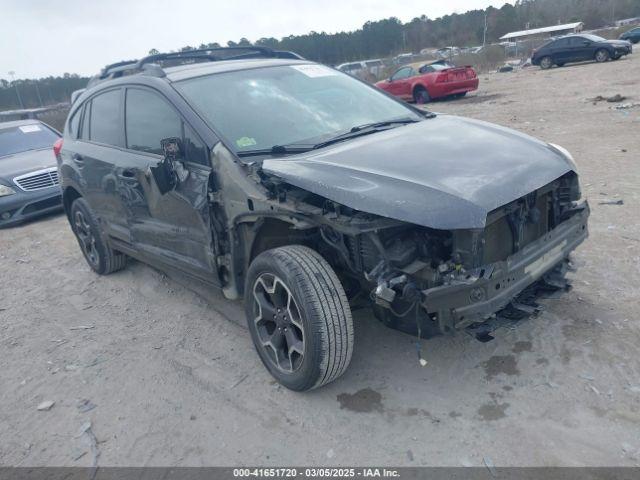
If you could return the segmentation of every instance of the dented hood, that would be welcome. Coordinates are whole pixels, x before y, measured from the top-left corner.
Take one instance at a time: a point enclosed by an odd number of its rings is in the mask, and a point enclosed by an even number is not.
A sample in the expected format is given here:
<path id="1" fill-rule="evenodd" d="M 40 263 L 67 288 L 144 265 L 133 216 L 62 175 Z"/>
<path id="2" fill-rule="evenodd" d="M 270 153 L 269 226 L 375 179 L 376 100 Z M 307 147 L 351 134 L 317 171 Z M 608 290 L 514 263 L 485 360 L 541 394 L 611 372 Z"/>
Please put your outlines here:
<path id="1" fill-rule="evenodd" d="M 550 145 L 518 132 L 489 123 L 447 115 L 439 115 L 434 118 L 357 138 L 322 149 L 280 159 L 267 159 L 262 164 L 263 172 L 274 175 L 293 185 L 357 210 L 437 229 L 483 228 L 489 212 L 547 184 L 573 169 L 571 162 Z"/>

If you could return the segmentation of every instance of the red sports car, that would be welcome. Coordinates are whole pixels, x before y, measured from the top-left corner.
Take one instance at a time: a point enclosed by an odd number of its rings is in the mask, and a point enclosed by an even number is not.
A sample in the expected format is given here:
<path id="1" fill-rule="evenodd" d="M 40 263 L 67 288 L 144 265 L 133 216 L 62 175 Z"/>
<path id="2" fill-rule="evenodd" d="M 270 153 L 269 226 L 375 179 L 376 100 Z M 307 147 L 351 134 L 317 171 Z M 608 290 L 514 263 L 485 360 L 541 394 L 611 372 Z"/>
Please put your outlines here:
<path id="1" fill-rule="evenodd" d="M 461 67 L 456 67 L 446 62 L 438 61 L 433 63 L 408 65 L 398 69 L 389 79 L 378 82 L 374 85 L 404 100 L 426 103 L 433 99 L 451 96 L 463 96 L 468 92 L 478 89 L 479 80 L 473 68 L 469 66 Z"/>

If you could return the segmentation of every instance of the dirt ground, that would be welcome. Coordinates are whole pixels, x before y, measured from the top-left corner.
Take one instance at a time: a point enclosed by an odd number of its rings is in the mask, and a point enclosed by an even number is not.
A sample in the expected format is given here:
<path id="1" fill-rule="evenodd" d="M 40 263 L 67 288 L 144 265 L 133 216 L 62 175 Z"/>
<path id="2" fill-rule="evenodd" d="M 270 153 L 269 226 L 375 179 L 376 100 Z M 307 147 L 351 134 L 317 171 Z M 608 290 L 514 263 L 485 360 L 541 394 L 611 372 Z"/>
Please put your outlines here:
<path id="1" fill-rule="evenodd" d="M 513 73 L 481 75 L 480 91 L 462 100 L 434 103 L 430 109 L 496 122 L 562 145 L 574 154 L 582 175 L 583 189 L 592 204 L 591 237 L 573 256 L 579 270 L 571 275 L 574 289 L 560 297 L 542 301 L 545 310 L 539 317 L 497 332 L 495 341 L 483 344 L 465 334 L 421 342 L 427 366 L 418 363 L 415 339 L 379 325 L 367 311 L 356 313 L 356 347 L 351 367 L 343 377 L 325 388 L 301 395 L 275 385 L 254 352 L 239 303 L 230 303 L 182 279 L 170 277 L 133 261 L 125 271 L 103 278 L 90 272 L 62 214 L 0 232 L 0 465 L 198 466 L 203 465 L 449 465 L 544 466 L 551 465 L 640 466 L 640 305 L 640 106 L 617 110 L 616 105 L 640 102 L 640 52 L 618 62 L 569 66 L 544 72 L 536 68 Z M 622 103 L 592 102 L 594 96 L 627 95 Z M 56 402 L 49 411 L 36 410 L 44 400 Z M 623 199 L 624 205 L 599 205 L 602 200 Z"/>

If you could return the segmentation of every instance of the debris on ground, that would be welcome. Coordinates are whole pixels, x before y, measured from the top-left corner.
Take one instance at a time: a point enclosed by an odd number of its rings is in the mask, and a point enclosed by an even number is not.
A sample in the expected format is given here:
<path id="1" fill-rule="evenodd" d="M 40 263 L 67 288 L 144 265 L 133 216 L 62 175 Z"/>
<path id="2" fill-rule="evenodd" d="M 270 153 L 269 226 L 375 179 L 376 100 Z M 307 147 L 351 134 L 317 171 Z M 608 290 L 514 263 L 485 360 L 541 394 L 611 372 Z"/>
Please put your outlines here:
<path id="1" fill-rule="evenodd" d="M 615 95 L 608 97 L 606 97 L 599 95 L 592 99 L 593 103 L 598 102 L 605 101 L 611 103 L 616 103 L 624 101 L 627 98 L 619 94 L 615 94 Z"/>
<path id="2" fill-rule="evenodd" d="M 618 199 L 616 200 L 604 200 L 597 203 L 600 205 L 624 205 L 624 203 L 622 199 Z"/>
<path id="3" fill-rule="evenodd" d="M 514 67 L 510 65 L 505 65 L 501 67 L 498 70 L 499 73 L 503 73 L 512 72 L 514 69 Z"/>
<path id="4" fill-rule="evenodd" d="M 70 330 L 86 330 L 92 329 L 96 328 L 92 325 L 79 325 L 81 326 L 70 327 Z"/>
<path id="5" fill-rule="evenodd" d="M 600 395 L 600 391 L 594 386 L 590 384 L 588 385 L 589 387 L 595 394 Z"/>
<path id="6" fill-rule="evenodd" d="M 83 399 L 77 404 L 77 408 L 80 413 L 85 413 L 96 408 L 97 405 L 96 405 L 90 401 L 92 400 L 87 399 Z"/>
<path id="7" fill-rule="evenodd" d="M 330 459 L 334 457 L 335 455 L 335 453 L 333 449 L 329 449 L 326 454 L 326 456 Z"/>
<path id="8" fill-rule="evenodd" d="M 630 109 L 638 107 L 640 107 L 640 103 L 623 103 L 625 104 L 616 105 L 614 108 L 618 110 L 623 110 Z"/>
<path id="9" fill-rule="evenodd" d="M 37 410 L 40 411 L 47 411 L 51 409 L 55 403 L 55 401 L 49 401 L 51 400 L 47 401 L 44 401 L 40 403 L 37 407 Z"/>
<path id="10" fill-rule="evenodd" d="M 494 464 L 490 457 L 483 457 L 483 462 L 486 467 L 489 471 L 492 476 L 494 477 L 496 476 L 496 472 Z"/>
<path id="11" fill-rule="evenodd" d="M 92 456 L 92 467 L 97 467 L 98 459 L 100 453 L 98 447 L 98 442 L 96 437 L 92 430 L 92 425 L 90 421 L 84 423 L 81 427 L 78 437 L 85 436 L 89 444 L 91 450 Z"/>

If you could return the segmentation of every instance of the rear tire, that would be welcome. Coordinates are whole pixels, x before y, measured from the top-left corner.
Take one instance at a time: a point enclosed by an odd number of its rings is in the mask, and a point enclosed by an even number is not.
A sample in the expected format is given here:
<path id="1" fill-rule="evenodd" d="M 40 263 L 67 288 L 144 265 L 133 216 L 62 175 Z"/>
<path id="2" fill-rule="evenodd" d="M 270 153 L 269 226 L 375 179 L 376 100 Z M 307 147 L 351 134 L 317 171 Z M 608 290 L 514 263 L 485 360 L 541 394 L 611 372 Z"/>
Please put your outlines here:
<path id="1" fill-rule="evenodd" d="M 600 50 L 596 51 L 595 58 L 596 62 L 601 63 L 603 63 L 609 60 L 610 56 L 609 52 L 605 49 L 598 49 Z"/>
<path id="2" fill-rule="evenodd" d="M 415 104 L 425 104 L 430 102 L 431 98 L 428 92 L 425 88 L 420 86 L 415 89 L 413 95 Z"/>
<path id="3" fill-rule="evenodd" d="M 107 243 L 101 230 L 96 216 L 84 198 L 80 197 L 73 201 L 70 210 L 70 220 L 72 229 L 77 239 L 82 252 L 89 266 L 97 273 L 101 275 L 106 275 L 122 269 L 126 266 L 127 259 L 125 255 L 112 249 Z"/>
<path id="4" fill-rule="evenodd" d="M 284 386 L 295 391 L 304 391 L 316 388 L 335 380 L 345 372 L 350 362 L 354 343 L 353 324 L 351 312 L 345 292 L 336 274 L 324 258 L 310 248 L 298 245 L 293 245 L 273 249 L 262 253 L 253 260 L 247 273 L 244 300 L 246 317 L 254 345 L 261 360 L 273 377 Z"/>
<path id="5" fill-rule="evenodd" d="M 553 65 L 553 61 L 551 57 L 549 56 L 544 56 L 540 61 L 540 66 L 542 70 L 550 69 Z"/>

